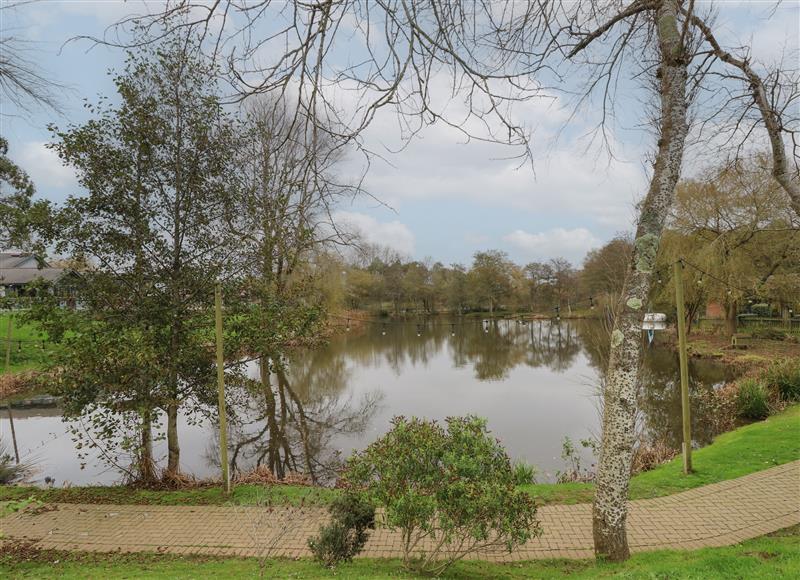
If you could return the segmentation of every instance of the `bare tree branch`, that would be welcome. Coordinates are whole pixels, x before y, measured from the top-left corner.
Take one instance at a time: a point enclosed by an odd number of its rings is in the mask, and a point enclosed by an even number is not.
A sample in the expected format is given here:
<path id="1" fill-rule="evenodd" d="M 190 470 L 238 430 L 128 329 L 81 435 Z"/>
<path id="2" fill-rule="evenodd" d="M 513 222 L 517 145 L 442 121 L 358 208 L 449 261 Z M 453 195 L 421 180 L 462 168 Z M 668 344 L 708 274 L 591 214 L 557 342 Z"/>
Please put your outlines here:
<path id="1" fill-rule="evenodd" d="M 767 94 L 767 90 L 760 76 L 755 72 L 747 58 L 738 58 L 722 48 L 709 26 L 699 17 L 695 14 L 687 14 L 688 20 L 701 31 L 705 39 L 711 46 L 716 56 L 722 61 L 742 71 L 749 84 L 749 88 L 753 100 L 758 107 L 769 138 L 772 151 L 773 175 L 790 197 L 795 211 L 800 217 L 800 182 L 797 173 L 789 170 L 786 152 L 782 134 L 783 130 L 780 116 L 772 106 Z M 777 90 L 778 75 L 776 75 L 774 90 Z"/>

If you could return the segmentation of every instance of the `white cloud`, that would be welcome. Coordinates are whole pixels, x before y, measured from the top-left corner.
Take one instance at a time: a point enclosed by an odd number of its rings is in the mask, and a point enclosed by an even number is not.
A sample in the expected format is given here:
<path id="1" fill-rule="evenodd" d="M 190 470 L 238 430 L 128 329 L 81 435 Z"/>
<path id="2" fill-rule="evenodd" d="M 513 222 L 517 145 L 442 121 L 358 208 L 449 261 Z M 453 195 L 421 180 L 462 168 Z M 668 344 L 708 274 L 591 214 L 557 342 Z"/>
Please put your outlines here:
<path id="1" fill-rule="evenodd" d="M 555 228 L 543 232 L 529 233 L 522 230 L 516 230 L 503 237 L 504 240 L 517 249 L 526 260 L 543 260 L 555 257 L 563 257 L 576 264 L 580 262 L 588 251 L 601 245 L 601 241 L 585 228 L 566 229 L 562 228 Z"/>
<path id="2" fill-rule="evenodd" d="M 106 0 L 102 2 L 91 0 L 71 0 L 67 2 L 58 3 L 59 7 L 67 12 L 94 17 L 100 24 L 109 25 L 134 16 L 142 16 L 155 13 L 163 10 L 166 3 L 162 0 L 140 0 L 136 1 L 114 0 Z"/>
<path id="3" fill-rule="evenodd" d="M 69 167 L 64 165 L 56 153 L 52 150 L 47 148 L 45 142 L 33 141 L 24 143 L 15 154 L 14 157 L 20 165 L 30 176 L 40 193 L 47 193 L 42 192 L 42 188 L 64 188 L 77 185 L 77 181 L 74 171 Z"/>
<path id="4" fill-rule="evenodd" d="M 339 211 L 334 214 L 334 220 L 339 228 L 348 232 L 360 234 L 363 239 L 369 243 L 391 248 L 405 256 L 413 256 L 415 247 L 415 239 L 413 234 L 407 226 L 399 221 L 395 220 L 387 222 L 381 222 L 371 216 L 362 213 L 343 211 Z"/>
<path id="5" fill-rule="evenodd" d="M 641 151 L 627 151 L 633 161 L 627 161 L 621 144 L 611 144 L 620 155 L 608 161 L 595 150 L 588 152 L 578 138 L 566 139 L 554 143 L 553 138 L 564 123 L 565 107 L 557 100 L 542 100 L 519 107 L 527 125 L 537 126 L 532 145 L 535 157 L 532 170 L 529 164 L 520 165 L 520 159 L 507 157 L 520 153 L 507 146 L 477 141 L 464 145 L 464 136 L 458 130 L 441 123 L 425 128 L 419 138 L 413 139 L 401 153 L 387 156 L 389 164 L 375 158 L 365 181 L 366 188 L 374 195 L 392 207 L 399 208 L 405 203 L 425 201 L 465 201 L 513 210 L 533 211 L 562 218 L 566 216 L 574 223 L 593 223 L 611 230 L 629 229 L 633 221 L 632 206 L 646 189 L 646 175 L 641 163 Z M 390 147 L 399 147 L 397 128 L 388 114 L 382 113 L 368 130 L 365 140 L 369 143 L 383 143 Z M 570 125 L 571 132 L 583 127 L 581 123 Z"/>
<path id="6" fill-rule="evenodd" d="M 716 26 L 716 35 L 723 47 L 741 56 L 743 52 L 741 47 L 747 47 L 750 58 L 757 64 L 769 64 L 785 61 L 789 64 L 796 62 L 800 41 L 797 33 L 800 14 L 800 6 L 796 2 L 776 3 L 742 2 L 726 6 L 725 10 L 719 11 L 719 17 Z"/>

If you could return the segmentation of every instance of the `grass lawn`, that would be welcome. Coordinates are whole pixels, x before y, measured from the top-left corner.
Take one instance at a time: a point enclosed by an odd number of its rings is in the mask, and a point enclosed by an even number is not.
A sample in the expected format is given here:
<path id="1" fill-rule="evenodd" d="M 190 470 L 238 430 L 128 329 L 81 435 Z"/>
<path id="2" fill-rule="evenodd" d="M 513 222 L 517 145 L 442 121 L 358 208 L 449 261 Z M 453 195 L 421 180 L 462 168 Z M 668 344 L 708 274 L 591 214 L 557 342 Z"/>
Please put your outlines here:
<path id="1" fill-rule="evenodd" d="M 591 579 L 604 577 L 685 579 L 726 578 L 800 578 L 800 534 L 796 527 L 734 546 L 693 551 L 661 551 L 638 554 L 622 564 L 597 563 L 592 560 L 547 560 L 502 564 L 482 562 L 462 562 L 449 569 L 443 577 L 456 579 L 553 578 Z M 267 560 L 261 569 L 256 559 L 192 557 L 146 554 L 118 554 L 108 555 L 25 550 L 8 547 L 0 553 L 0 578 L 171 578 L 253 578 L 262 573 L 265 578 L 331 578 L 336 577 L 354 579 L 414 578 L 402 569 L 399 561 L 360 559 L 330 571 L 310 560 Z"/>
<path id="2" fill-rule="evenodd" d="M 44 489 L 20 486 L 0 486 L 0 501 L 15 501 L 31 498 L 44 502 L 67 503 L 93 503 L 149 505 L 222 505 L 226 504 L 251 505 L 268 503 L 293 505 L 318 503 L 327 504 L 338 492 L 333 489 L 292 485 L 281 485 L 263 486 L 252 484 L 236 486 L 231 497 L 226 497 L 219 486 L 180 490 L 159 490 L 141 489 L 122 486 L 102 486 Z"/>
<path id="3" fill-rule="evenodd" d="M 663 496 L 708 484 L 738 477 L 777 465 L 800 459 L 800 404 L 795 404 L 779 414 L 717 437 L 712 444 L 693 453 L 694 474 L 686 476 L 682 474 L 682 461 L 680 457 L 651 471 L 639 474 L 632 479 L 630 492 L 633 500 Z M 181 491 L 161 491 L 134 489 L 123 487 L 79 487 L 49 490 L 17 486 L 0 486 L 0 500 L 18 500 L 30 497 L 46 502 L 184 505 L 254 504 L 267 498 L 273 503 L 326 502 L 336 494 L 336 490 L 285 485 L 273 486 L 242 485 L 236 487 L 234 495 L 230 498 L 224 497 L 219 486 Z M 594 489 L 593 484 L 540 484 L 523 486 L 541 504 L 569 504 L 591 502 Z"/>
<path id="4" fill-rule="evenodd" d="M 46 342 L 46 335 L 33 325 L 20 323 L 18 317 L 6 312 L 0 314 L 0 369 L 4 373 L 9 371 L 14 372 L 41 368 L 48 359 L 52 345 Z M 10 369 L 5 369 L 5 359 L 8 322 L 13 315 L 12 334 L 11 363 Z M 44 350 L 41 344 L 44 339 Z M 21 344 L 14 341 L 22 341 Z"/>
<path id="5" fill-rule="evenodd" d="M 632 478 L 630 492 L 631 499 L 642 499 L 668 495 L 712 483 L 735 478 L 781 464 L 800 459 L 800 404 L 795 404 L 779 414 L 718 436 L 711 445 L 693 452 L 692 457 L 694 472 L 687 476 L 682 473 L 682 460 L 681 456 L 650 471 L 639 474 Z M 524 487 L 541 503 L 578 503 L 591 501 L 594 488 L 593 484 L 538 484 Z"/>

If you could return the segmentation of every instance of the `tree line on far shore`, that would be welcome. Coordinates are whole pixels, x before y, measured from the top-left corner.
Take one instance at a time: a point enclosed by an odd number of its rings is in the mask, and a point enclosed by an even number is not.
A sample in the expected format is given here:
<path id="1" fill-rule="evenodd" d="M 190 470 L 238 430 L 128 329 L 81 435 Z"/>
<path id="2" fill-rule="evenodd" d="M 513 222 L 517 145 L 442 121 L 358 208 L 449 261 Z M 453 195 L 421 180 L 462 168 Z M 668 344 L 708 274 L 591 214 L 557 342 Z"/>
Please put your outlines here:
<path id="1" fill-rule="evenodd" d="M 800 232 L 789 199 L 769 175 L 769 159 L 758 154 L 738 164 L 715 167 L 678 184 L 677 197 L 656 262 L 657 279 L 650 296 L 650 308 L 674 314 L 675 306 L 672 264 L 683 258 L 688 265 L 683 274 L 689 322 L 704 314 L 706 305 L 716 304 L 730 334 L 736 330 L 737 314 L 752 313 L 764 316 L 790 316 L 800 303 Z M 613 312 L 622 291 L 633 247 L 630 233 L 620 233 L 600 247 L 588 252 L 579 267 L 561 257 L 521 264 L 514 263 L 503 250 L 476 251 L 470 265 L 406 259 L 391 250 L 367 244 L 343 266 L 344 294 L 341 298 L 347 307 L 387 315 L 486 312 L 529 312 L 548 316 Z"/>

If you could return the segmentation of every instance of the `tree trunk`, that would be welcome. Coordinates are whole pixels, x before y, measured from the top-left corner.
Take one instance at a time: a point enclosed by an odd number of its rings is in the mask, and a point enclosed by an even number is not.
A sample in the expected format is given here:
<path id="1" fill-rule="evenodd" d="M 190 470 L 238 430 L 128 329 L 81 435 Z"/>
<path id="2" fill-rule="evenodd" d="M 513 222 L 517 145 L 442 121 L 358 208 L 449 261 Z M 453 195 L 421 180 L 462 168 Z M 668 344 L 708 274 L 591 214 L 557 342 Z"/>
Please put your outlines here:
<path id="1" fill-rule="evenodd" d="M 277 419 L 277 410 L 275 397 L 270 382 L 269 358 L 265 355 L 260 356 L 260 377 L 266 405 L 266 419 L 269 426 L 269 434 L 267 442 L 267 448 L 268 466 L 271 472 L 279 479 L 283 478 L 283 468 L 280 459 L 280 446 L 281 434 Z"/>
<path id="2" fill-rule="evenodd" d="M 153 481 L 155 478 L 155 467 L 153 458 L 152 435 L 152 412 L 148 409 L 141 413 L 142 418 L 139 457 L 138 475 L 142 481 Z"/>
<path id="3" fill-rule="evenodd" d="M 738 310 L 736 301 L 732 300 L 725 304 L 726 326 L 727 335 L 732 336 L 736 333 L 738 320 L 737 318 Z"/>
<path id="4" fill-rule="evenodd" d="M 656 24 L 661 60 L 659 71 L 661 108 L 660 135 L 652 179 L 642 206 L 636 233 L 633 253 L 619 311 L 612 334 L 610 354 L 604 391 L 603 433 L 598 467 L 596 493 L 593 506 L 593 529 L 595 552 L 598 557 L 618 561 L 630 557 L 626 531 L 627 504 L 633 449 L 638 380 L 641 357 L 641 323 L 650 288 L 652 273 L 666 217 L 674 199 L 675 186 L 679 177 L 687 129 L 686 116 L 686 89 L 687 67 L 677 20 L 678 0 L 664 0 L 656 11 Z"/>
<path id="5" fill-rule="evenodd" d="M 167 430 L 168 452 L 168 463 L 167 470 L 171 473 L 179 473 L 179 464 L 180 450 L 178 438 L 178 428 L 177 424 L 178 416 L 178 402 L 172 402 L 167 407 Z"/>

